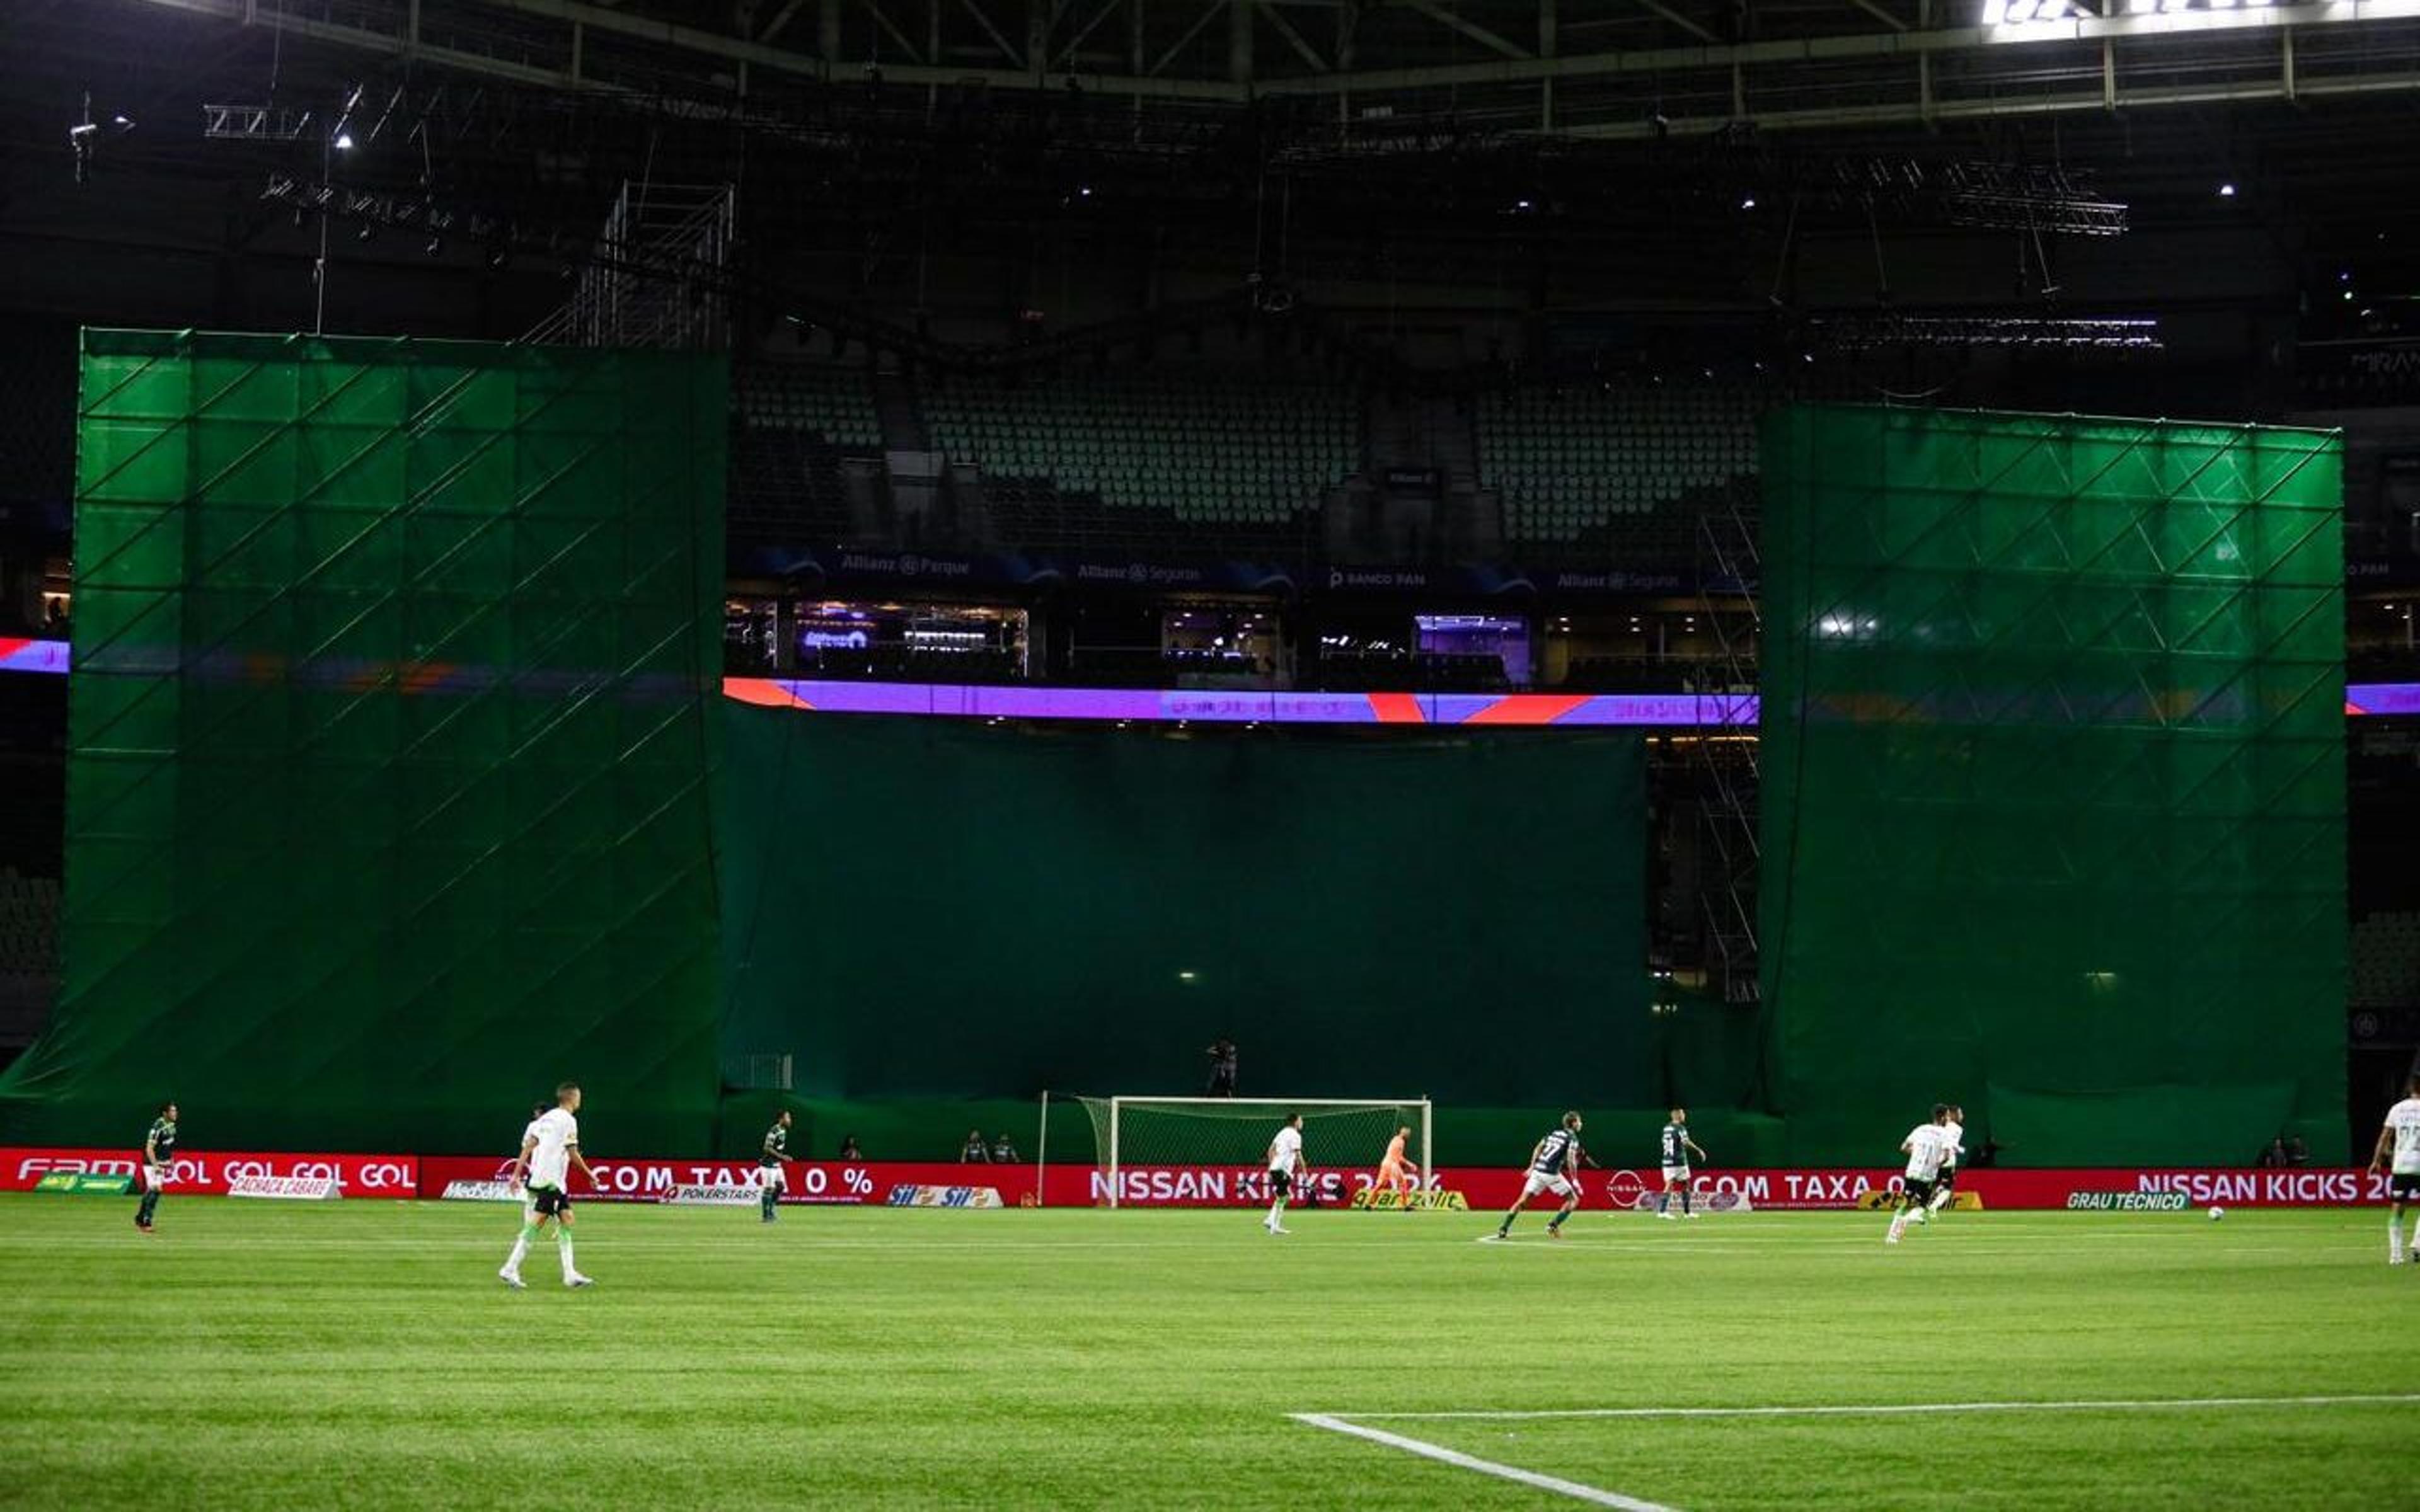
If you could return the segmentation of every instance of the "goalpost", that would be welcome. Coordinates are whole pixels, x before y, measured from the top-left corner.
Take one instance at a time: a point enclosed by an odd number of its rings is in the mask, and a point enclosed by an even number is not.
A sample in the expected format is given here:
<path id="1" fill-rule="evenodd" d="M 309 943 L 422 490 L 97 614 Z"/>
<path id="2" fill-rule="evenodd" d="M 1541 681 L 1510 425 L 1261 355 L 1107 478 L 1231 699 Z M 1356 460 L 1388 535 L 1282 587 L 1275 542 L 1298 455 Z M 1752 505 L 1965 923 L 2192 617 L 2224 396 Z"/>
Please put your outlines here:
<path id="1" fill-rule="evenodd" d="M 1303 1160 L 1309 1168 L 1376 1168 L 1398 1127 L 1411 1129 L 1406 1150 L 1419 1165 L 1419 1182 L 1424 1185 L 1433 1172 L 1432 1105 L 1428 1100 L 1252 1099 L 1121 1096 L 1080 1099 L 1093 1121 L 1097 1161 L 1106 1177 L 1109 1205 L 1118 1207 L 1122 1170 L 1159 1167 L 1261 1167 L 1275 1132 L 1294 1114 L 1303 1115 Z"/>

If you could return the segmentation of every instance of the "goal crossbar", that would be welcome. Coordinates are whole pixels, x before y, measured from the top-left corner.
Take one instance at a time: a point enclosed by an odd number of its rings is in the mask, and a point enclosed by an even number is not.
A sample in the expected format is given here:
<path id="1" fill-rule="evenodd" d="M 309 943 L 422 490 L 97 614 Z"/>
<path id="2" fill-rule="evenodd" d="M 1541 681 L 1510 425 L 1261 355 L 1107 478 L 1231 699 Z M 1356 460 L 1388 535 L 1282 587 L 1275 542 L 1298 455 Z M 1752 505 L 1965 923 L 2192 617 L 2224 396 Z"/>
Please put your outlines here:
<path id="1" fill-rule="evenodd" d="M 1260 1106 L 1281 1107 L 1428 1107 L 1427 1099 L 1338 1099 L 1227 1098 L 1190 1096 L 1159 1097 L 1140 1095 L 1112 1096 L 1107 1101 L 1113 1106 L 1131 1104 L 1170 1105 L 1200 1105 L 1213 1107 Z"/>

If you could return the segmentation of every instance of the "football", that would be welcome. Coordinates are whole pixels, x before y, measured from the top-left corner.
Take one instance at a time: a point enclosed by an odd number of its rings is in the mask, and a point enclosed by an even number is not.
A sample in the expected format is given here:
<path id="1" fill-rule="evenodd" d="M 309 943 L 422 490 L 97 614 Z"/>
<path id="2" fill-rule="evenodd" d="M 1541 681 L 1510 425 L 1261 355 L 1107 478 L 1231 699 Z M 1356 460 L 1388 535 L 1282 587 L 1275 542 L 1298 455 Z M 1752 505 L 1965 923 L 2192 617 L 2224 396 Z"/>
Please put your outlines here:
<path id="1" fill-rule="evenodd" d="M 2209 1217 L 2213 1221 L 2217 1221 L 2225 1217 L 2225 1208 L 2212 1205 L 2209 1210 Z"/>

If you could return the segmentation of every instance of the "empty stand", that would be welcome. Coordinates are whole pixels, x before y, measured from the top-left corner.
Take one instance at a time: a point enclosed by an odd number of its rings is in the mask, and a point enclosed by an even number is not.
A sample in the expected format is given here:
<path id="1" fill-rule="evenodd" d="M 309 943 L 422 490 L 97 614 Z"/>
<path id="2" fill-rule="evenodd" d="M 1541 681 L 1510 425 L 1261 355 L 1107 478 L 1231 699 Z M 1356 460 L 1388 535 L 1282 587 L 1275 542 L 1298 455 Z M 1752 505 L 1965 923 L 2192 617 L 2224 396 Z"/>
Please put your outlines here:
<path id="1" fill-rule="evenodd" d="M 1756 471 L 1756 420 L 1764 399 L 1757 390 L 1735 387 L 1674 385 L 1639 388 L 1525 389 L 1481 394 L 1476 415 L 1481 483 L 1498 492 L 1507 539 L 1518 543 L 1571 545 L 1594 536 L 1636 540 L 1664 550 L 1686 535 L 1690 496 L 1719 488 Z"/>
<path id="2" fill-rule="evenodd" d="M 734 413 L 729 516 L 735 536 L 769 536 L 825 541 L 849 539 L 854 532 L 844 458 L 880 456 L 883 436 L 869 380 L 862 369 L 790 363 L 761 363 L 734 365 L 732 401 Z"/>
<path id="3" fill-rule="evenodd" d="M 950 377 L 925 388 L 924 408 L 934 442 L 954 460 L 977 462 L 984 474 L 987 505 L 1004 535 L 1017 540 L 1132 536 L 1155 517 L 1205 533 L 1237 533 L 1293 526 L 1320 504 L 1325 492 L 1358 469 L 1358 418 L 1354 399 L 1334 386 L 1262 382 L 1236 376 L 1123 372 L 1082 375 L 1012 387 L 983 379 Z"/>
<path id="4" fill-rule="evenodd" d="M 2420 913 L 2388 912 L 2373 914 L 2354 923 L 2350 936 L 2349 1002 L 2353 1007 L 2379 1008 L 2420 1006 Z"/>
<path id="5" fill-rule="evenodd" d="M 56 992 L 58 966 L 57 931 L 61 887 L 57 878 L 23 876 L 12 867 L 0 867 L 0 1048 L 13 1049 L 28 1043 L 39 1029 Z"/>

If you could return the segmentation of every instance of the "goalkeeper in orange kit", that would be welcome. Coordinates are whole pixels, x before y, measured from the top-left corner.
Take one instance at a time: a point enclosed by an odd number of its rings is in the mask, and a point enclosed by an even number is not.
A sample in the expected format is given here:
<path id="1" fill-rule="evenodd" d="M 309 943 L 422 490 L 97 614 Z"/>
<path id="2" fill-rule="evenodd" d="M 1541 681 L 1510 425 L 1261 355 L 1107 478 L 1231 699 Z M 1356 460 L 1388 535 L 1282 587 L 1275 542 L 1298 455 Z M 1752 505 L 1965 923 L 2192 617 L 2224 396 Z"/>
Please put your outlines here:
<path id="1" fill-rule="evenodd" d="M 1405 1199 L 1405 1211 L 1409 1211 L 1408 1198 L 1417 1186 L 1419 1168 L 1405 1153 L 1405 1145 L 1410 1130 L 1408 1126 L 1400 1126 L 1389 1141 L 1378 1170 L 1373 1190 L 1379 1192 L 1393 1191 Z"/>

